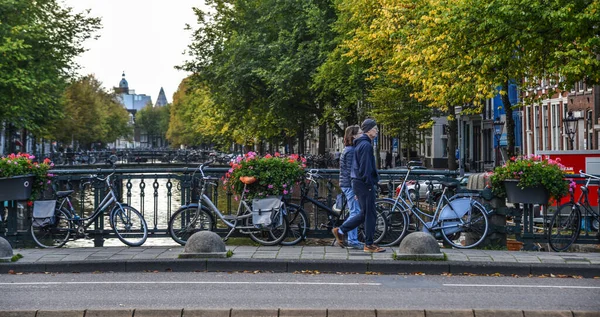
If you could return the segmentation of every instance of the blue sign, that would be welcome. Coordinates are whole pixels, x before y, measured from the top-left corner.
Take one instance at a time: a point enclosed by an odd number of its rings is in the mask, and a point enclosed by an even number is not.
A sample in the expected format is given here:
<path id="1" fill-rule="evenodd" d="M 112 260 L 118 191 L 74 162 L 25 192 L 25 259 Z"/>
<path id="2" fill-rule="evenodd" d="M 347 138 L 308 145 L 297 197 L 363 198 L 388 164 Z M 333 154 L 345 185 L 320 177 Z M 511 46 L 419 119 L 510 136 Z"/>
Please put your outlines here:
<path id="1" fill-rule="evenodd" d="M 393 138 L 392 142 L 393 140 L 392 152 L 397 153 L 398 151 L 398 144 L 399 146 L 398 141 L 399 141 L 398 138 Z"/>

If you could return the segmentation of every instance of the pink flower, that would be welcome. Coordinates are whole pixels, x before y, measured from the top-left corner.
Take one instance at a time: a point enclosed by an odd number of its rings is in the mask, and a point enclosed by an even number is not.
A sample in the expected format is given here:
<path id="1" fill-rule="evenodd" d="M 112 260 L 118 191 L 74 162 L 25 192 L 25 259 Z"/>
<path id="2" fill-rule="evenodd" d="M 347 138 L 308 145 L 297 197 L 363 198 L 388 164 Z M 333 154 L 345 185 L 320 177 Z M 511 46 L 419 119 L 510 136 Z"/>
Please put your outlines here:
<path id="1" fill-rule="evenodd" d="M 268 187 L 269 189 L 273 189 L 274 186 L 271 184 L 269 184 Z"/>
<path id="2" fill-rule="evenodd" d="M 288 192 L 287 190 L 283 190 L 283 193 L 284 195 L 289 193 Z"/>

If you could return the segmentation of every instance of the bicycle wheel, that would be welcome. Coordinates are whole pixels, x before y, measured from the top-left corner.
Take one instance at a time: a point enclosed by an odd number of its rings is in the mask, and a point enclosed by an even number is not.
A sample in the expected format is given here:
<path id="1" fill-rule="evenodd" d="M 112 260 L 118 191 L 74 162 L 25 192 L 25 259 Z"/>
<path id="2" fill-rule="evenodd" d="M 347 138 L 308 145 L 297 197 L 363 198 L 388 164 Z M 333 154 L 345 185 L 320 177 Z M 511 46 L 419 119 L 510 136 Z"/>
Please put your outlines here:
<path id="1" fill-rule="evenodd" d="M 387 232 L 388 228 L 388 224 L 386 219 L 387 219 L 385 214 L 379 210 L 376 210 L 377 215 L 375 229 L 373 236 L 373 244 L 379 244 L 385 236 Z M 361 224 L 358 228 L 358 239 L 361 243 L 365 243 L 366 233 L 364 229 L 364 224 Z"/>
<path id="2" fill-rule="evenodd" d="M 68 240 L 72 231 L 72 226 L 67 212 L 61 209 L 55 209 L 55 223 L 41 226 L 31 225 L 31 233 L 33 239 L 37 245 L 43 248 L 58 248 L 63 246 Z"/>
<path id="3" fill-rule="evenodd" d="M 252 216 L 246 218 L 245 227 L 251 227 L 248 232 L 252 240 L 262 245 L 269 246 L 277 245 L 286 238 L 287 233 L 288 229 L 288 223 L 285 219 L 285 216 L 281 213 L 283 213 L 283 208 L 274 213 L 273 218 L 275 223 L 274 225 L 270 225 L 265 228 L 257 228 L 253 226 L 252 220 Z M 281 219 L 281 221 L 276 221 L 276 219 Z"/>
<path id="4" fill-rule="evenodd" d="M 485 238 L 489 228 L 487 212 L 485 208 L 479 203 L 469 198 L 460 198 L 449 202 L 452 204 L 453 210 L 447 205 L 443 208 L 440 214 L 440 220 L 442 236 L 447 243 L 456 248 L 465 249 L 474 247 L 480 244 Z"/>
<path id="5" fill-rule="evenodd" d="M 295 204 L 287 204 L 286 209 L 287 213 L 286 216 L 288 223 L 288 228 L 287 233 L 285 237 L 281 242 L 282 246 L 283 245 L 289 246 L 297 244 L 305 239 L 310 226 L 308 217 L 305 211 L 299 206 Z"/>
<path id="6" fill-rule="evenodd" d="M 185 245 L 190 236 L 197 232 L 204 231 L 212 231 L 214 222 L 210 213 L 202 207 L 202 209 L 197 206 L 193 206 L 191 207 L 185 206 L 176 211 L 171 217 L 168 224 L 168 230 L 169 234 L 173 240 L 182 245 Z"/>
<path id="7" fill-rule="evenodd" d="M 568 249 L 578 237 L 580 232 L 581 218 L 581 213 L 579 208 L 576 204 L 568 203 L 567 204 L 561 205 L 554 214 L 551 221 L 548 234 L 550 247 L 557 252 L 564 251 Z"/>
<path id="8" fill-rule="evenodd" d="M 380 246 L 393 246 L 399 244 L 406 234 L 407 234 L 409 221 L 406 212 L 402 211 L 398 205 L 394 208 L 395 201 L 388 198 L 376 200 L 376 207 L 379 213 L 380 211 L 385 216 L 387 223 L 387 230 L 380 242 Z"/>
<path id="9" fill-rule="evenodd" d="M 146 222 L 142 215 L 133 207 L 125 205 L 117 205 L 112 211 L 110 215 L 110 223 L 117 236 L 120 241 L 129 246 L 141 246 L 146 240 L 148 236 L 148 231 Z"/>

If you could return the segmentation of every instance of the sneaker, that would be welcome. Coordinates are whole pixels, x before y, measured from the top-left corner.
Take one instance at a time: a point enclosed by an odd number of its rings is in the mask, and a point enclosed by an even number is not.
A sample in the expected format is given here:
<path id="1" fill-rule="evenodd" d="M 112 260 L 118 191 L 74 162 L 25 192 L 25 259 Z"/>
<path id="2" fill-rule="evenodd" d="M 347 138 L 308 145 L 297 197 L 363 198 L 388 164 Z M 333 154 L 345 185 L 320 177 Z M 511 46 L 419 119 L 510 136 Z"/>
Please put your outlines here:
<path id="1" fill-rule="evenodd" d="M 364 244 L 363 244 L 359 242 L 360 243 L 348 243 L 347 247 L 353 249 L 359 250 L 364 248 Z"/>
<path id="2" fill-rule="evenodd" d="M 378 253 L 387 251 L 385 249 L 380 247 L 376 245 L 365 245 L 363 251 L 366 253 Z"/>
<path id="3" fill-rule="evenodd" d="M 340 247 L 345 248 L 346 246 L 345 239 L 345 235 L 339 233 L 339 228 L 333 228 L 332 231 L 333 234 L 336 240 L 336 241 Z"/>

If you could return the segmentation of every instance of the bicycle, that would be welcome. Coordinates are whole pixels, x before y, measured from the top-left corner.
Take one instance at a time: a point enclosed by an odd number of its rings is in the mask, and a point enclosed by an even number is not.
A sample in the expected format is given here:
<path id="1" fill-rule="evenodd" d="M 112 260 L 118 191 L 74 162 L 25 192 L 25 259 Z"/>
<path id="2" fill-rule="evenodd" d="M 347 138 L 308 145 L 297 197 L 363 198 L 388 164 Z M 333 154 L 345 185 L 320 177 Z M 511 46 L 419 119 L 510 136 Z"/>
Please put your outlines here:
<path id="1" fill-rule="evenodd" d="M 217 187 L 216 179 L 205 175 L 204 169 L 214 161 L 209 161 L 200 165 L 197 170 L 201 174 L 200 181 L 198 203 L 189 203 L 179 208 L 171 217 L 168 224 L 168 231 L 172 239 L 181 245 L 185 245 L 190 236 L 197 232 L 204 230 L 212 231 L 217 227 L 212 214 L 216 214 L 221 220 L 230 230 L 223 240 L 226 241 L 233 232 L 237 230 L 241 233 L 249 235 L 252 240 L 260 244 L 267 246 L 277 245 L 284 239 L 288 229 L 288 224 L 285 220 L 284 214 L 287 210 L 285 205 L 271 214 L 272 223 L 265 226 L 253 224 L 253 216 L 252 209 L 245 198 L 246 190 L 246 186 L 256 181 L 256 178 L 243 179 L 244 187 L 236 215 L 224 215 L 216 206 L 206 194 L 206 189 L 208 185 Z"/>
<path id="2" fill-rule="evenodd" d="M 93 175 L 90 176 L 90 182 L 86 182 L 81 185 L 82 189 L 93 180 L 103 182 L 108 190 L 106 194 L 98 206 L 89 217 L 80 217 L 75 210 L 71 202 L 70 196 L 75 190 L 57 191 L 55 195 L 57 199 L 54 211 L 54 220 L 47 223 L 40 224 L 35 218 L 32 222 L 31 231 L 33 239 L 37 245 L 43 248 L 58 248 L 63 246 L 71 237 L 74 241 L 80 238 L 89 238 L 88 233 L 88 229 L 104 212 L 109 206 L 113 206 L 110 212 L 109 217 L 110 224 L 118 239 L 125 244 L 129 246 L 141 246 L 146 240 L 148 236 L 148 231 L 146 221 L 138 210 L 128 205 L 119 202 L 118 197 L 115 191 L 111 178 L 114 174 L 114 172 L 103 178 Z"/>
<path id="3" fill-rule="evenodd" d="M 342 203 L 340 209 L 336 208 L 335 204 L 331 207 L 318 200 L 318 196 L 312 197 L 309 196 L 311 187 L 315 195 L 318 195 L 319 187 L 318 179 L 324 179 L 318 174 L 320 170 L 312 169 L 306 173 L 306 182 L 301 184 L 301 196 L 298 204 L 287 204 L 288 208 L 287 218 L 289 223 L 288 234 L 281 243 L 283 245 L 293 245 L 297 244 L 306 238 L 310 225 L 308 216 L 303 206 L 307 203 L 311 203 L 315 208 L 325 210 L 327 214 L 327 223 L 321 223 L 318 228 L 325 228 L 330 232 L 334 227 L 338 227 L 348 218 L 349 212 L 346 198 L 342 192 Z M 378 211 L 378 216 L 376 222 L 376 227 L 374 237 L 374 244 L 379 243 L 386 233 L 387 227 L 385 216 Z M 364 242 L 364 228 L 362 224 L 358 229 L 358 235 L 359 241 Z M 328 191 L 331 192 L 334 186 L 330 179 L 327 180 Z"/>
<path id="4" fill-rule="evenodd" d="M 553 251 L 559 252 L 567 250 L 580 236 L 582 228 L 582 214 L 581 209 L 585 210 L 585 220 L 590 219 L 586 232 L 592 229 L 597 232 L 597 237 L 600 241 L 600 213 L 595 211 L 589 202 L 588 191 L 588 187 L 591 181 L 600 182 L 600 177 L 599 177 L 579 171 L 581 177 L 586 178 L 585 185 L 580 186 L 581 193 L 577 201 L 575 201 L 573 192 L 570 193 L 570 202 L 559 206 L 557 210 L 552 217 L 548 231 L 549 244 Z"/>
<path id="5" fill-rule="evenodd" d="M 411 169 L 409 168 L 396 199 L 388 198 L 381 198 L 376 200 L 377 209 L 386 215 L 388 227 L 387 233 L 380 246 L 392 246 L 400 243 L 407 233 L 409 226 L 417 228 L 422 225 L 423 231 L 430 233 L 438 240 L 442 239 L 453 247 L 463 249 L 472 248 L 480 244 L 486 236 L 489 228 L 488 217 L 488 212 L 483 205 L 476 200 L 474 196 L 457 194 L 449 198 L 446 194 L 449 189 L 455 190 L 460 183 L 442 181 L 442 191 L 433 214 L 425 212 L 411 199 L 410 195 L 403 195 Z M 412 217 L 419 221 L 415 226 L 410 223 Z"/>

